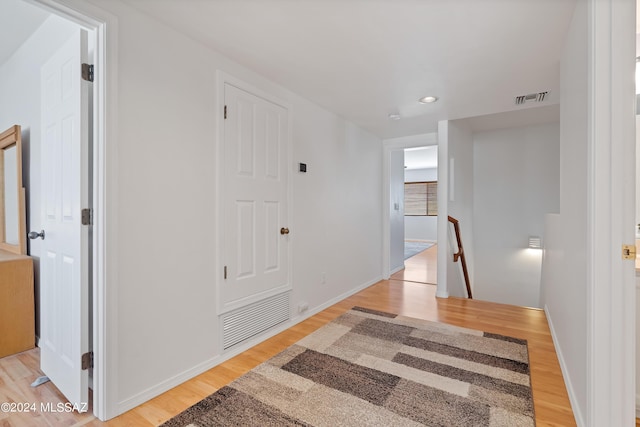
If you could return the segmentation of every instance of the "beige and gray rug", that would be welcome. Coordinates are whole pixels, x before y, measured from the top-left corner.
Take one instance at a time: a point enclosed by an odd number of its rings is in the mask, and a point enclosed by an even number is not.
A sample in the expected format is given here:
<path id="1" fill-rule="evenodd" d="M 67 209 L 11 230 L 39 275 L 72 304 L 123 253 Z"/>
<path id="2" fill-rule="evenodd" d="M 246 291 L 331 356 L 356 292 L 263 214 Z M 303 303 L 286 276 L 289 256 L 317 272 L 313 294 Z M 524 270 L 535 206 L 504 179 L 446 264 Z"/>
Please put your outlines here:
<path id="1" fill-rule="evenodd" d="M 187 426 L 417 426 L 535 426 L 526 341 L 443 324 L 355 307 L 346 313 L 165 423 L 162 427 Z"/>

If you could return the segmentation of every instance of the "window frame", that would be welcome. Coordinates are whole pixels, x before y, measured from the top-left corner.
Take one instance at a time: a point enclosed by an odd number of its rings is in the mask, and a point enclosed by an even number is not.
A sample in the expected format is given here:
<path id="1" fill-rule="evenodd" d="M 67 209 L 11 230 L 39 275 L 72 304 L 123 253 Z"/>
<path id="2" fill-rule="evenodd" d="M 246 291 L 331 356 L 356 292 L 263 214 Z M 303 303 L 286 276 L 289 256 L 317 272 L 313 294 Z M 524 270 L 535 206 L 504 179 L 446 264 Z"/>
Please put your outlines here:
<path id="1" fill-rule="evenodd" d="M 437 188 L 438 180 L 432 180 L 430 181 L 412 181 L 404 183 L 404 216 L 437 216 L 438 207 L 437 192 Z M 408 213 L 408 207 L 410 204 L 407 200 L 407 185 L 417 185 L 419 184 L 423 184 L 425 188 L 424 195 L 424 200 L 420 199 L 416 203 L 424 203 L 424 213 Z M 422 207 L 420 207 L 420 212 L 423 212 Z M 411 210 L 411 212 L 416 212 L 417 210 Z"/>

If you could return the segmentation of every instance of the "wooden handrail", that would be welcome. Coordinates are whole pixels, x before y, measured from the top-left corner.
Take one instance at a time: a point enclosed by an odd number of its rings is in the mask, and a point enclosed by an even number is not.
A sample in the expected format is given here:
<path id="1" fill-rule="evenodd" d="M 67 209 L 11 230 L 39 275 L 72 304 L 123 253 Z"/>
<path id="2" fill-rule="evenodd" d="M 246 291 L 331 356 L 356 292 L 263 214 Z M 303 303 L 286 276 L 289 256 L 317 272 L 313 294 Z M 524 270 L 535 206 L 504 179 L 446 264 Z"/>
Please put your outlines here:
<path id="1" fill-rule="evenodd" d="M 455 217 L 448 216 L 448 221 L 452 223 L 454 226 L 458 248 L 458 252 L 453 254 L 453 261 L 456 262 L 461 259 L 462 266 L 468 297 L 469 299 L 473 299 L 472 294 L 466 261 L 460 234 L 459 222 Z"/>

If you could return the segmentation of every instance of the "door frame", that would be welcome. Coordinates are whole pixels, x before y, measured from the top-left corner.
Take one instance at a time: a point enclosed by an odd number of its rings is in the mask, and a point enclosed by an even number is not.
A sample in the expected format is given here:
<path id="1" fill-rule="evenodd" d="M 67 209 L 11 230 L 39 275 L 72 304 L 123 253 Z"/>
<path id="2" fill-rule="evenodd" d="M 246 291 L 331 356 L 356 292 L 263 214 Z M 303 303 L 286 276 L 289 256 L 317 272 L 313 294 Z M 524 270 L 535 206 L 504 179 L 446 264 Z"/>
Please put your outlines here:
<path id="1" fill-rule="evenodd" d="M 389 186 L 391 178 L 390 169 L 390 157 L 392 151 L 403 150 L 406 148 L 412 148 L 428 146 L 438 146 L 437 132 L 433 132 L 404 137 L 383 140 L 382 173 L 383 190 L 382 207 L 382 279 L 389 280 L 391 273 L 391 256 L 390 252 L 391 248 L 390 235 L 391 234 L 390 225 L 391 218 L 390 213 L 391 199 Z M 440 239 L 440 234 L 438 234 L 438 242 Z M 438 252 L 440 252 L 440 247 L 438 244 Z M 437 269 L 440 270 L 439 264 Z"/>
<path id="2" fill-rule="evenodd" d="M 635 263 L 621 259 L 622 244 L 635 244 L 635 111 L 636 101 L 632 78 L 625 79 L 620 76 L 632 77 L 635 66 L 635 0 L 589 0 L 587 7 L 588 103 L 587 178 L 587 320 L 587 405 L 583 409 L 587 426 L 632 424 L 635 417 L 635 342 L 636 338 L 635 323 Z"/>
<path id="3" fill-rule="evenodd" d="M 107 286 L 107 265 L 110 271 L 117 271 L 113 250 L 116 246 L 117 234 L 115 222 L 106 223 L 107 218 L 115 218 L 111 211 L 109 200 L 115 200 L 115 193 L 117 186 L 117 175 L 114 171 L 114 164 L 107 159 L 115 158 L 115 140 L 109 136 L 117 134 L 115 121 L 117 100 L 117 18 L 87 2 L 79 0 L 23 0 L 56 15 L 71 21 L 92 32 L 95 43 L 93 57 L 95 72 L 93 86 L 93 116 L 91 125 L 93 140 L 93 176 L 92 200 L 93 206 L 93 244 L 91 248 L 93 261 L 92 288 L 93 297 L 92 306 L 93 317 L 92 344 L 94 355 L 93 382 L 93 413 L 99 419 L 104 421 L 117 415 L 117 342 L 111 331 L 117 330 L 116 301 L 116 288 Z"/>

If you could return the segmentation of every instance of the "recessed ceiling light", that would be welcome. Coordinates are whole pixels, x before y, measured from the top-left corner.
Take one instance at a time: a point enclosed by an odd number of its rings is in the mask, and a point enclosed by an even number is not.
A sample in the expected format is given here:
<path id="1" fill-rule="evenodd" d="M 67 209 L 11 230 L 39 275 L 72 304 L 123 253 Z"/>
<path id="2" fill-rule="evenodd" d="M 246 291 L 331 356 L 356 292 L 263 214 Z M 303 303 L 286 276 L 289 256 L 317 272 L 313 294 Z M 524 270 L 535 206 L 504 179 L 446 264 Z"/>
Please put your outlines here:
<path id="1" fill-rule="evenodd" d="M 388 116 L 389 119 L 392 120 L 400 120 L 401 116 L 399 114 L 395 113 L 390 113 Z"/>
<path id="2" fill-rule="evenodd" d="M 420 99 L 419 98 L 419 102 L 423 104 L 433 103 L 437 101 L 438 99 L 438 97 L 432 96 L 426 96 Z"/>

